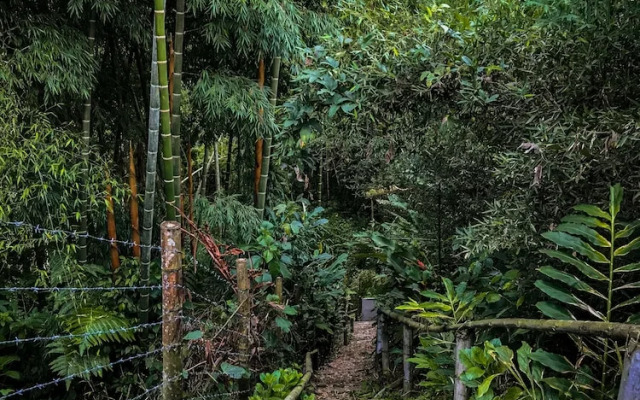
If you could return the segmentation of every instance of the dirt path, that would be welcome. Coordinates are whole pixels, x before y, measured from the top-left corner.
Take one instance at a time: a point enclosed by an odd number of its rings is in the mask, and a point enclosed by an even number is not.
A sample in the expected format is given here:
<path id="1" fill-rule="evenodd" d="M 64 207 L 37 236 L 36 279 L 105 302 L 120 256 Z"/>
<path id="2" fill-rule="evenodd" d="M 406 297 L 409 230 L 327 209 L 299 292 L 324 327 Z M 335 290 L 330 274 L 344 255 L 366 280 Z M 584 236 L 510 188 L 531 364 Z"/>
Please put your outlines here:
<path id="1" fill-rule="evenodd" d="M 376 329 L 371 322 L 355 322 L 354 335 L 349 345 L 341 348 L 333 361 L 325 365 L 314 376 L 313 383 L 315 387 L 316 399 L 321 400 L 348 400 L 355 399 L 355 393 L 361 390 L 363 381 L 371 378 L 373 373 L 375 373 L 373 353 L 375 346 Z"/>

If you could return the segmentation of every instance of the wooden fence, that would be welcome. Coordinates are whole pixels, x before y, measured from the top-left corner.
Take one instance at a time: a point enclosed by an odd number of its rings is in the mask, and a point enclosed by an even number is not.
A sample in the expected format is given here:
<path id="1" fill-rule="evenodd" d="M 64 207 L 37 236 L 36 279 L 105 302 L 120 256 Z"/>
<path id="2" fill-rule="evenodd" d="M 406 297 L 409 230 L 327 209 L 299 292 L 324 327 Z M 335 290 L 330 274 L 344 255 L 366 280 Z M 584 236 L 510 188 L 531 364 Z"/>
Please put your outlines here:
<path id="1" fill-rule="evenodd" d="M 618 400 L 640 400 L 640 348 L 638 344 L 640 337 L 640 325 L 587 321 L 561 320 L 507 319 L 492 319 L 476 321 L 470 321 L 458 324 L 444 325 L 429 325 L 423 324 L 387 309 L 381 308 L 378 315 L 378 322 L 377 349 L 380 354 L 383 375 L 389 375 L 390 369 L 387 319 L 393 320 L 402 324 L 403 330 L 403 393 L 408 394 L 413 388 L 413 368 L 409 361 L 413 353 L 413 332 L 427 332 L 431 333 L 450 332 L 456 332 L 456 341 L 454 349 L 455 364 L 454 389 L 453 400 L 467 400 L 470 392 L 459 377 L 466 371 L 459 355 L 461 350 L 471 348 L 473 344 L 474 331 L 479 329 L 500 328 L 512 328 L 533 330 L 557 333 L 566 333 L 584 336 L 597 336 L 612 339 L 620 339 L 627 340 L 627 348 L 619 391 Z"/>

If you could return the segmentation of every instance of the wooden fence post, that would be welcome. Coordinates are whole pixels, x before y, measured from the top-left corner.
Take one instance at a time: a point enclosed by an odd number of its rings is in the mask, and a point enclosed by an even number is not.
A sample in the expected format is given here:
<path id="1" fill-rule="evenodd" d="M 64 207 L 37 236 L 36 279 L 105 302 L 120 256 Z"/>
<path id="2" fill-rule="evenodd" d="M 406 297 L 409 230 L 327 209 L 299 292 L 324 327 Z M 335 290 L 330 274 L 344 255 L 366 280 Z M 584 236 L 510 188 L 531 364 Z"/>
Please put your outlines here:
<path id="1" fill-rule="evenodd" d="M 343 324 L 343 332 L 344 338 L 343 343 L 345 346 L 349 344 L 350 339 L 350 335 L 349 310 L 349 301 L 347 297 L 345 297 L 345 315 L 342 322 Z"/>
<path id="2" fill-rule="evenodd" d="M 413 378 L 412 380 L 413 369 L 409 361 L 412 356 L 413 332 L 411 328 L 403 324 L 403 390 L 403 395 L 407 395 L 412 390 Z"/>
<path id="3" fill-rule="evenodd" d="M 379 322 L 381 326 L 381 355 L 382 373 L 385 378 L 390 375 L 390 367 L 389 348 L 388 333 L 387 318 L 381 312 Z"/>
<path id="4" fill-rule="evenodd" d="M 631 340 L 627 348 L 624 363 L 620 386 L 617 399 L 620 400 L 636 400 L 640 399 L 640 348 L 636 340 Z"/>
<path id="5" fill-rule="evenodd" d="M 283 295 L 283 281 L 282 277 L 277 277 L 276 279 L 275 286 L 276 295 L 277 295 L 279 300 L 279 304 L 283 304 L 285 303 Z"/>
<path id="6" fill-rule="evenodd" d="M 250 368 L 249 362 L 250 354 L 250 344 L 249 340 L 251 328 L 251 310 L 250 287 L 250 282 L 247 269 L 247 260 L 240 258 L 236 260 L 236 270 L 238 289 L 238 314 L 242 320 L 241 323 L 238 347 L 240 366 L 246 369 L 248 374 Z M 250 383 L 248 377 L 243 377 L 239 382 L 239 389 L 242 393 L 238 397 L 242 400 L 248 399 L 249 395 Z"/>
<path id="7" fill-rule="evenodd" d="M 460 352 L 463 350 L 471 348 L 473 334 L 471 331 L 462 329 L 456 332 L 456 340 L 454 353 L 455 361 L 454 391 L 453 400 L 468 400 L 469 396 L 469 390 L 463 383 L 459 377 L 465 372 L 465 367 L 461 361 Z"/>
<path id="8" fill-rule="evenodd" d="M 183 299 L 182 280 L 182 268 L 181 264 L 182 256 L 179 250 L 181 233 L 179 223 L 172 221 L 165 221 L 161 225 L 162 265 L 162 304 L 163 318 L 162 341 L 163 349 L 163 387 L 162 392 L 163 400 L 177 400 L 182 399 L 182 381 L 180 377 L 183 367 L 179 347 L 181 340 L 181 317 Z"/>

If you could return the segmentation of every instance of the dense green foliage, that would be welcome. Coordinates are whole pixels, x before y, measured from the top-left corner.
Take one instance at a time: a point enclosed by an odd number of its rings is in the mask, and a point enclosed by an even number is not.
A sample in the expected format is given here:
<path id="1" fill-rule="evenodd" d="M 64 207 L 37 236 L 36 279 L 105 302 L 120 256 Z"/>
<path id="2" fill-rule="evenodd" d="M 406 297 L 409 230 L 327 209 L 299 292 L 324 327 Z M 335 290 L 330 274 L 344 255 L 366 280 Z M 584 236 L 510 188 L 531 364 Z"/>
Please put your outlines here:
<path id="1" fill-rule="evenodd" d="M 173 214 L 182 215 L 184 283 L 188 290 L 183 327 L 186 390 L 189 396 L 235 392 L 241 377 L 261 378 L 253 398 L 282 397 L 300 373 L 278 368 L 298 363 L 306 350 L 320 349 L 320 360 L 328 357 L 358 297 L 371 296 L 424 322 L 447 323 L 487 318 L 522 317 L 638 323 L 638 199 L 640 195 L 638 105 L 640 101 L 640 5 L 628 0 L 330 0 L 187 0 L 184 28 L 176 25 L 179 2 L 166 1 L 166 19 L 156 12 L 155 29 L 151 0 L 7 1 L 0 11 L 0 267 L 4 287 L 95 287 L 151 285 L 160 283 L 159 252 L 141 266 L 129 245 L 136 216 L 129 212 L 128 146 L 131 142 L 139 196 L 151 225 L 151 245 L 159 242 L 158 225 Z M 55 335 L 72 337 L 0 347 L 0 394 L 74 374 L 75 378 L 30 393 L 31 398 L 132 398 L 161 383 L 159 356 L 144 357 L 110 368 L 109 362 L 160 349 L 159 326 L 135 331 L 136 324 L 161 318 L 160 293 L 151 291 L 148 314 L 138 292 L 0 291 L 0 341 Z M 615 398 L 625 343 L 601 338 L 488 330 L 478 332 L 473 348 L 463 355 L 468 370 L 463 379 L 477 399 Z M 420 386 L 426 397 L 449 396 L 452 386 L 453 333 L 421 336 L 413 361 L 424 374 Z M 233 353 L 237 346 L 235 258 L 248 258 L 252 283 L 252 344 L 258 349 L 245 367 Z M 271 157 L 264 215 L 254 209 L 255 180 L 262 154 Z M 156 23 L 165 21 L 168 62 L 149 72 Z M 117 239 L 121 267 L 116 269 L 109 256 L 109 239 Z M 88 233 L 86 257 L 78 252 L 85 213 Z M 171 42 L 185 28 L 184 47 L 176 59 Z M 167 139 L 158 155 L 151 147 L 159 128 Z M 275 58 L 282 58 L 277 87 L 270 79 Z M 183 213 L 171 206 L 171 186 L 177 189 Z M 257 153 L 256 140 L 273 144 L 267 153 Z M 275 296 L 275 279 L 283 278 L 284 296 Z M 157 109 L 156 92 L 164 93 L 161 114 Z M 141 188 L 154 187 L 155 199 Z M 183 181 L 167 185 L 173 175 Z M 279 88 L 274 101 L 269 87 Z"/>

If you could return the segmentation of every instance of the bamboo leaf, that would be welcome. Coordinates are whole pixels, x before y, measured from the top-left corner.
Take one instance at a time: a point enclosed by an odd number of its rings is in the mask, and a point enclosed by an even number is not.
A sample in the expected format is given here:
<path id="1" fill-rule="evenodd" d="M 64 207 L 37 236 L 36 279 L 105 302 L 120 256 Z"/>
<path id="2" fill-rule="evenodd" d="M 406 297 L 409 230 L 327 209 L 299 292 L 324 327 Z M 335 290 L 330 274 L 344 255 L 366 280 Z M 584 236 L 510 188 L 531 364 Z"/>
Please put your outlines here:
<path id="1" fill-rule="evenodd" d="M 575 320 L 575 317 L 567 310 L 563 307 L 551 302 L 543 301 L 536 303 L 536 306 L 542 313 L 550 318 L 554 319 L 567 320 Z"/>
<path id="2" fill-rule="evenodd" d="M 552 267 L 548 266 L 543 267 L 539 268 L 539 271 L 545 275 L 553 279 L 563 282 L 571 287 L 576 289 L 599 297 L 605 300 L 608 298 L 593 288 L 576 277 L 572 275 L 558 270 Z"/>
<path id="3" fill-rule="evenodd" d="M 633 298 L 623 302 L 617 305 L 612 308 L 612 311 L 617 309 L 622 308 L 627 306 L 636 304 L 640 303 L 640 295 Z"/>
<path id="4" fill-rule="evenodd" d="M 597 280 L 604 281 L 608 281 L 608 277 L 593 267 L 582 261 L 572 256 L 567 254 L 560 251 L 547 249 L 543 249 L 539 251 L 547 255 L 555 258 L 563 262 L 574 266 L 581 272 L 586 276 L 592 279 Z"/>
<path id="5" fill-rule="evenodd" d="M 585 204 L 581 204 L 583 205 L 578 205 L 574 207 L 575 210 L 584 212 L 585 213 L 594 217 L 597 217 L 606 219 L 607 221 L 611 221 L 611 217 L 610 214 L 605 212 L 597 206 Z"/>
<path id="6" fill-rule="evenodd" d="M 590 241 L 594 245 L 607 248 L 611 247 L 611 243 L 605 238 L 596 231 L 584 225 L 573 223 L 564 223 L 556 226 L 556 231 L 565 232 L 570 234 L 579 235 L 585 238 Z"/>
<path id="7" fill-rule="evenodd" d="M 559 246 L 571 249 L 595 262 L 606 264 L 610 261 L 601 253 L 580 239 L 576 237 L 563 232 L 553 231 L 542 234 L 543 237 L 553 242 Z"/>
<path id="8" fill-rule="evenodd" d="M 625 245 L 617 248 L 614 253 L 615 256 L 623 256 L 628 254 L 632 251 L 637 250 L 640 246 L 640 237 L 633 239 L 632 241 Z"/>
<path id="9" fill-rule="evenodd" d="M 562 218 L 562 222 L 568 223 L 572 223 L 581 224 L 594 228 L 602 228 L 607 230 L 611 229 L 609 224 L 603 222 L 597 218 L 581 215 L 571 214 Z"/>
<path id="10" fill-rule="evenodd" d="M 640 262 L 638 262 L 634 263 L 628 264 L 622 267 L 620 267 L 614 270 L 614 272 L 618 273 L 633 272 L 640 270 Z"/>
<path id="11" fill-rule="evenodd" d="M 640 288 L 640 282 L 632 282 L 634 283 L 625 284 L 625 285 L 612 289 L 615 291 L 620 290 L 631 289 L 635 289 Z"/>

